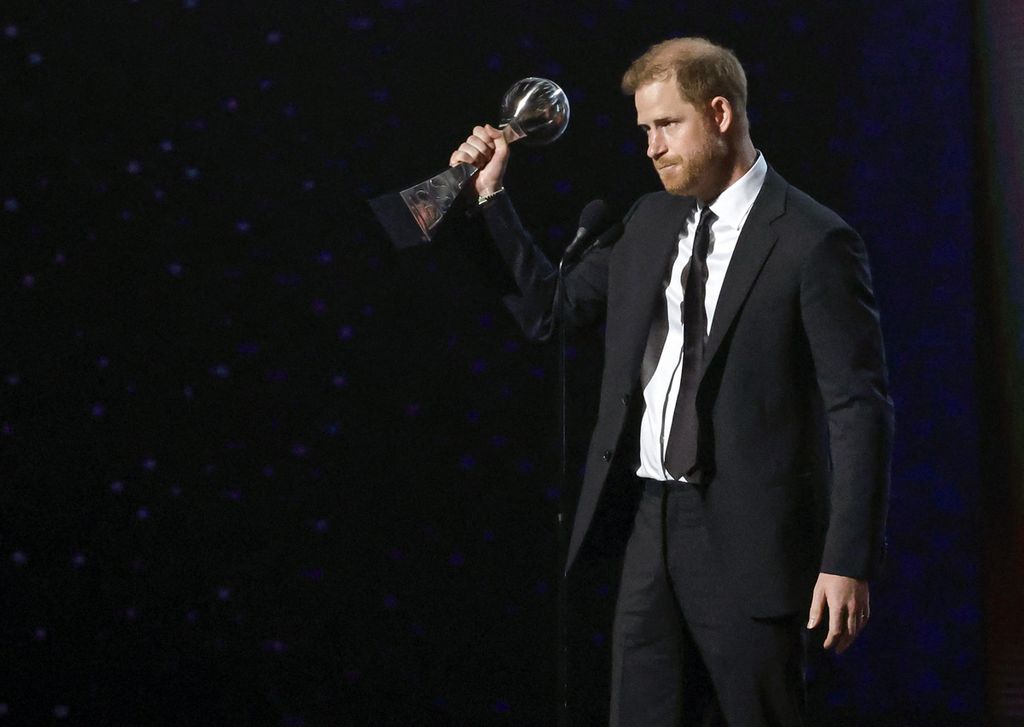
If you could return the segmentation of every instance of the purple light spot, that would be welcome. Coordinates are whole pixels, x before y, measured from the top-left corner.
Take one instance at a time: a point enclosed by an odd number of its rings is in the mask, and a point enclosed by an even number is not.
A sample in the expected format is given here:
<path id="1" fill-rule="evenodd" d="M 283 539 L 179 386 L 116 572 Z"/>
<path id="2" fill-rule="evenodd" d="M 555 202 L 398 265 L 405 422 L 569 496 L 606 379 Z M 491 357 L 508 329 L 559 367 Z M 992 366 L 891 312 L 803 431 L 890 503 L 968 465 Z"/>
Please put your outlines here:
<path id="1" fill-rule="evenodd" d="M 33 636 L 34 641 L 45 641 L 47 637 L 47 630 L 42 627 L 37 627 L 34 631 Z"/>
<path id="2" fill-rule="evenodd" d="M 172 497 L 180 497 L 183 492 L 182 486 L 178 485 L 172 485 L 169 490 Z"/>
<path id="3" fill-rule="evenodd" d="M 482 359 L 477 359 L 472 362 L 470 369 L 473 374 L 481 374 L 485 372 L 487 368 L 487 364 L 486 360 Z"/>
<path id="4" fill-rule="evenodd" d="M 7 38 L 13 38 L 17 37 L 18 33 L 18 28 L 14 25 L 9 25 L 4 28 L 4 33 Z"/>
<path id="5" fill-rule="evenodd" d="M 160 150 L 166 153 L 172 152 L 175 149 L 174 144 L 170 139 L 165 139 L 160 141 L 159 146 Z"/>
<path id="6" fill-rule="evenodd" d="M 487 313 L 480 316 L 478 320 L 481 327 L 485 329 L 490 329 L 493 325 L 494 321 L 494 317 L 492 313 Z"/>
<path id="7" fill-rule="evenodd" d="M 545 500 L 550 502 L 559 499 L 561 491 L 557 486 L 553 486 L 545 489 L 544 496 Z"/>
<path id="8" fill-rule="evenodd" d="M 108 368 L 110 363 L 109 357 L 102 356 L 97 359 L 96 364 L 99 369 L 103 370 Z"/>
<path id="9" fill-rule="evenodd" d="M 373 27 L 374 23 L 372 18 L 363 16 L 356 17 L 349 18 L 348 25 L 349 29 L 356 31 L 364 31 L 369 30 Z"/>
<path id="10" fill-rule="evenodd" d="M 155 459 L 151 457 L 147 457 L 143 462 L 142 465 L 145 470 L 149 472 L 154 472 L 157 466 L 157 463 Z"/>
<path id="11" fill-rule="evenodd" d="M 22 283 L 23 287 L 32 289 L 35 285 L 36 281 L 36 277 L 31 274 L 27 274 L 22 278 Z"/>
<path id="12" fill-rule="evenodd" d="M 289 375 L 287 371 L 281 370 L 271 370 L 266 373 L 266 380 L 275 383 L 285 382 L 289 379 Z"/>
<path id="13" fill-rule="evenodd" d="M 237 488 L 232 488 L 234 489 L 229 489 L 224 492 L 224 496 L 229 500 L 233 502 L 239 502 L 242 498 L 243 494 L 241 490 Z"/>
<path id="14" fill-rule="evenodd" d="M 33 66 L 41 64 L 43 60 L 42 54 L 38 52 L 33 52 L 28 55 L 28 63 Z"/>
<path id="15" fill-rule="evenodd" d="M 195 181 L 199 179 L 201 175 L 200 170 L 195 167 L 187 167 L 185 170 L 185 178 L 190 181 Z"/>
<path id="16" fill-rule="evenodd" d="M 593 634 L 590 639 L 593 646 L 599 647 L 604 645 L 606 641 L 606 637 L 605 634 L 599 632 Z"/>
<path id="17" fill-rule="evenodd" d="M 352 669 L 348 669 L 342 672 L 342 677 L 347 683 L 352 684 L 360 680 L 361 676 L 361 672 L 358 670 Z"/>
<path id="18" fill-rule="evenodd" d="M 535 366 L 530 369 L 529 373 L 533 377 L 539 379 L 545 378 L 545 369 L 540 366 Z"/>
<path id="19" fill-rule="evenodd" d="M 121 210 L 120 216 L 122 220 L 127 221 L 133 219 L 134 215 L 132 211 L 128 209 Z"/>
<path id="20" fill-rule="evenodd" d="M 553 186 L 555 193 L 562 195 L 569 194 L 572 190 L 572 186 L 570 180 L 557 180 Z"/>
<path id="21" fill-rule="evenodd" d="M 405 408 L 405 415 L 410 418 L 413 418 L 419 415 L 420 409 L 420 404 L 416 403 L 409 403 Z"/>
<path id="22" fill-rule="evenodd" d="M 465 562 L 465 557 L 463 553 L 457 551 L 452 553 L 451 553 L 448 559 L 448 564 L 453 567 L 461 567 Z"/>
<path id="23" fill-rule="evenodd" d="M 389 558 L 394 561 L 401 561 L 406 559 L 406 553 L 401 549 L 396 547 L 389 550 L 388 555 Z"/>
<path id="24" fill-rule="evenodd" d="M 261 79 L 259 83 L 259 89 L 262 91 L 267 91 L 273 87 L 273 81 L 269 79 Z"/>
<path id="25" fill-rule="evenodd" d="M 314 314 L 319 315 L 324 314 L 327 310 L 327 305 L 325 301 L 319 298 L 313 300 L 311 304 L 311 309 Z"/>
<path id="26" fill-rule="evenodd" d="M 350 325 L 343 325 L 338 331 L 338 337 L 342 340 L 349 340 L 353 337 L 354 333 L 353 327 Z"/>
<path id="27" fill-rule="evenodd" d="M 216 593 L 218 601 L 225 602 L 231 599 L 231 588 L 224 586 L 222 586 L 217 589 Z"/>
<path id="28" fill-rule="evenodd" d="M 316 182 L 311 179 L 307 179 L 302 182 L 302 189 L 305 191 L 312 191 L 316 186 Z"/>
<path id="29" fill-rule="evenodd" d="M 344 375 L 338 374 L 333 377 L 332 383 L 335 388 L 343 388 L 348 384 L 347 379 Z"/>
<path id="30" fill-rule="evenodd" d="M 487 59 L 486 64 L 487 68 L 492 71 L 499 71 L 503 66 L 503 61 L 501 55 L 495 53 L 490 55 Z"/>
<path id="31" fill-rule="evenodd" d="M 363 307 L 361 311 L 364 317 L 372 317 L 375 312 L 374 306 L 368 304 Z"/>
<path id="32" fill-rule="evenodd" d="M 193 399 L 194 394 L 193 387 L 186 385 L 183 389 L 183 395 L 187 401 Z"/>
<path id="33" fill-rule="evenodd" d="M 496 537 L 494 532 L 491 530 L 486 530 L 483 534 L 483 538 L 485 542 L 490 543 L 495 542 Z"/>
<path id="34" fill-rule="evenodd" d="M 315 582 L 322 582 L 324 573 L 322 568 L 308 568 L 303 570 L 302 575 L 308 580 Z"/>
<path id="35" fill-rule="evenodd" d="M 133 607 L 127 607 L 124 612 L 124 616 L 127 621 L 135 621 L 138 616 L 137 610 Z"/>
<path id="36" fill-rule="evenodd" d="M 315 521 L 314 525 L 314 529 L 317 533 L 322 534 L 327 533 L 330 527 L 328 520 L 322 518 Z"/>
<path id="37" fill-rule="evenodd" d="M 198 0 L 183 0 L 183 7 L 188 10 L 197 8 L 199 4 Z"/>
<path id="38" fill-rule="evenodd" d="M 492 711 L 503 714 L 510 712 L 511 708 L 508 702 L 502 699 L 498 699 L 492 706 Z"/>
<path id="39" fill-rule="evenodd" d="M 64 719 L 69 716 L 70 710 L 68 706 L 64 705 L 56 705 L 53 709 L 53 714 L 55 718 L 60 719 Z"/>
<path id="40" fill-rule="evenodd" d="M 136 512 L 136 516 L 138 520 L 143 521 L 148 520 L 150 516 L 150 512 L 148 508 L 144 507 L 140 507 Z"/>
<path id="41" fill-rule="evenodd" d="M 71 557 L 71 562 L 72 566 L 76 568 L 80 568 L 84 567 L 87 561 L 86 556 L 81 553 L 76 553 Z"/>
<path id="42" fill-rule="evenodd" d="M 509 339 L 504 342 L 503 346 L 503 350 L 508 353 L 512 353 L 516 352 L 520 350 L 520 344 L 517 340 L 513 339 Z"/>
<path id="43" fill-rule="evenodd" d="M 534 470 L 534 464 L 530 460 L 522 459 L 516 463 L 516 469 L 518 473 L 526 475 L 532 473 Z"/>
<path id="44" fill-rule="evenodd" d="M 508 438 L 503 435 L 492 435 L 489 439 L 490 445 L 495 448 L 502 448 L 506 446 L 508 442 Z"/>
<path id="45" fill-rule="evenodd" d="M 282 115 L 289 119 L 293 118 L 298 114 L 298 110 L 295 104 L 291 102 L 289 102 L 282 107 Z"/>
<path id="46" fill-rule="evenodd" d="M 238 220 L 235 224 L 235 229 L 240 233 L 244 234 L 249 232 L 251 228 L 250 223 L 245 220 Z"/>
<path id="47" fill-rule="evenodd" d="M 236 98 L 231 97 L 224 100 L 222 105 L 224 109 L 229 112 L 235 112 L 239 109 L 239 104 Z"/>
<path id="48" fill-rule="evenodd" d="M 97 402 L 92 405 L 91 412 L 92 416 L 97 419 L 103 418 L 106 412 L 106 410 L 103 404 L 99 402 Z"/>
<path id="49" fill-rule="evenodd" d="M 128 162 L 126 169 L 128 173 L 134 175 L 138 175 L 142 170 L 142 166 L 140 162 L 136 160 L 132 160 Z"/>
<path id="50" fill-rule="evenodd" d="M 608 597 L 611 593 L 611 587 L 608 583 L 604 583 L 597 586 L 595 590 L 598 596 L 603 598 Z"/>
<path id="51" fill-rule="evenodd" d="M 395 595 L 391 594 L 384 595 L 383 602 L 384 608 L 388 610 L 393 610 L 397 609 L 398 605 L 398 599 Z"/>
<path id="52" fill-rule="evenodd" d="M 7 198 L 4 202 L 4 207 L 5 211 L 12 213 L 17 212 L 20 206 L 18 200 L 14 198 Z"/>
<path id="53" fill-rule="evenodd" d="M 6 383 L 11 386 L 16 386 L 21 383 L 21 379 L 19 375 L 14 373 L 8 375 L 5 379 Z"/>
<path id="54" fill-rule="evenodd" d="M 214 376 L 221 379 L 227 379 L 230 375 L 230 370 L 228 366 L 224 364 L 218 364 L 210 369 L 210 373 Z"/>
<path id="55" fill-rule="evenodd" d="M 549 585 L 546 581 L 542 580 L 536 583 L 534 588 L 534 592 L 539 595 L 545 595 L 549 593 L 550 589 Z"/>
<path id="56" fill-rule="evenodd" d="M 12 561 L 15 565 L 20 566 L 26 565 L 28 561 L 28 557 L 26 553 L 20 550 L 17 550 L 12 553 L 11 558 Z"/>
<path id="57" fill-rule="evenodd" d="M 120 479 L 111 483 L 110 488 L 111 491 L 116 494 L 121 494 L 124 490 L 124 483 Z"/>
<path id="58" fill-rule="evenodd" d="M 479 411 L 472 410 L 472 411 L 467 412 L 466 418 L 469 423 L 474 424 L 478 423 L 480 419 L 481 415 Z"/>
<path id="59" fill-rule="evenodd" d="M 260 345 L 258 342 L 248 341 L 240 343 L 237 349 L 238 353 L 242 355 L 248 356 L 257 355 L 260 351 Z"/>
<path id="60" fill-rule="evenodd" d="M 808 22 L 806 18 L 801 16 L 794 16 L 790 21 L 790 28 L 794 33 L 801 34 L 807 30 L 808 26 Z"/>
<path id="61" fill-rule="evenodd" d="M 288 651 L 288 647 L 286 643 L 278 639 L 264 641 L 263 646 L 264 650 L 277 654 L 283 654 Z"/>
<path id="62" fill-rule="evenodd" d="M 8 422 L 4 422 L 0 427 L 0 433 L 7 436 L 13 434 L 13 429 L 12 425 Z"/>
<path id="63" fill-rule="evenodd" d="M 267 465 L 262 468 L 262 472 L 263 476 L 267 478 L 272 478 L 275 474 L 275 470 L 273 466 Z"/>
<path id="64" fill-rule="evenodd" d="M 63 265 L 66 263 L 66 259 L 65 255 L 61 252 L 57 252 L 54 257 L 54 263 L 58 265 Z"/>
<path id="65" fill-rule="evenodd" d="M 390 91 L 386 88 L 380 88 L 372 91 L 370 94 L 371 99 L 378 104 L 385 104 L 390 100 L 391 96 Z"/>
<path id="66" fill-rule="evenodd" d="M 280 31 L 269 31 L 265 37 L 265 42 L 269 45 L 279 45 L 282 39 L 282 35 Z"/>
<path id="67" fill-rule="evenodd" d="M 199 616 L 198 612 L 194 610 L 191 610 L 186 613 L 186 621 L 190 624 L 195 624 L 199 621 Z"/>
<path id="68" fill-rule="evenodd" d="M 173 277 L 180 277 L 183 273 L 183 265 L 177 262 L 173 262 L 167 265 L 167 272 Z"/>
<path id="69" fill-rule="evenodd" d="M 476 461 L 474 457 L 470 454 L 466 454 L 459 458 L 459 467 L 463 470 L 467 471 L 471 470 L 475 467 Z"/>
<path id="70" fill-rule="evenodd" d="M 293 456 L 301 458 L 306 456 L 308 452 L 307 446 L 301 443 L 295 443 L 291 449 L 291 453 Z"/>

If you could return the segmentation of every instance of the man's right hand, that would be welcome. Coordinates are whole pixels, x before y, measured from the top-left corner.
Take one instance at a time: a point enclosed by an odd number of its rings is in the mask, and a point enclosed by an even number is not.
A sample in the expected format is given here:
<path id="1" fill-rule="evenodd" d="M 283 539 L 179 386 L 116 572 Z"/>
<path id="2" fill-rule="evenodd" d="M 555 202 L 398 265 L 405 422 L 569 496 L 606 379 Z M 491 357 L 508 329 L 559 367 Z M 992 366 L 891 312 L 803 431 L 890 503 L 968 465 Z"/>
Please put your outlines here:
<path id="1" fill-rule="evenodd" d="M 478 196 L 485 196 L 495 193 L 503 187 L 503 179 L 507 165 L 509 152 L 508 144 L 499 130 L 489 125 L 475 127 L 472 134 L 451 154 L 450 167 L 462 163 L 468 163 L 479 169 L 479 173 L 473 178 L 473 188 Z"/>

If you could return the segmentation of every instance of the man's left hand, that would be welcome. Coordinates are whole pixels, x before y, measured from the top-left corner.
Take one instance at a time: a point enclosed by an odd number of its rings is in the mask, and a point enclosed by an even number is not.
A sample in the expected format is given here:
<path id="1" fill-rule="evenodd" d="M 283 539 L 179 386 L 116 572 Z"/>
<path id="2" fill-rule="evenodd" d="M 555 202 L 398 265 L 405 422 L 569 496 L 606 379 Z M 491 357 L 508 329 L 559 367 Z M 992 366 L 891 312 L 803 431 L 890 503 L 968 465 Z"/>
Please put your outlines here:
<path id="1" fill-rule="evenodd" d="M 867 624 L 870 614 L 869 589 L 867 581 L 839 575 L 820 573 L 814 589 L 809 615 L 808 628 L 813 629 L 821 622 L 827 606 L 829 614 L 829 627 L 828 634 L 823 646 L 827 649 L 834 646 L 837 653 L 843 653 L 854 641 Z"/>

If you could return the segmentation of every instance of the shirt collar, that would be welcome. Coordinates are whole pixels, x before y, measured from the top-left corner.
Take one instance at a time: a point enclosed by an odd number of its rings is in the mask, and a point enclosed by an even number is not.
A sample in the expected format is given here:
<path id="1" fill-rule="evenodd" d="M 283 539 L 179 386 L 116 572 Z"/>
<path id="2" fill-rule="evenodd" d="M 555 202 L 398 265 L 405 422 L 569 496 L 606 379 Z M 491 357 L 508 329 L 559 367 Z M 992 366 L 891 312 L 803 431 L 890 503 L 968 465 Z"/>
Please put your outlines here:
<path id="1" fill-rule="evenodd" d="M 750 169 L 738 180 L 724 190 L 710 206 L 712 211 L 717 217 L 718 221 L 729 225 L 739 232 L 764 182 L 767 171 L 767 165 L 763 155 L 759 151 L 756 160 Z"/>

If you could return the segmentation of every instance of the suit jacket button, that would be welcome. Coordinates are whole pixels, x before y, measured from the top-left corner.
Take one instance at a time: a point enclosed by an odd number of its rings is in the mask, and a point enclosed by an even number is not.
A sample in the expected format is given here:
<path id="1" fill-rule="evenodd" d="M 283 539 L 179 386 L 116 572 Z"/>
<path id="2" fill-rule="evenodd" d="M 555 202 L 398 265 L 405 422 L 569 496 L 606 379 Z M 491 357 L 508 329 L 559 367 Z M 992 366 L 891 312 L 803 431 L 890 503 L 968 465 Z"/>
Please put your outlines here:
<path id="1" fill-rule="evenodd" d="M 630 395 L 631 394 L 627 393 L 621 396 L 621 401 L 623 405 L 628 405 L 628 404 L 630 400 Z"/>
<path id="2" fill-rule="evenodd" d="M 613 450 L 608 449 L 604 452 L 602 456 L 603 461 L 608 462 L 610 461 L 613 455 Z"/>

